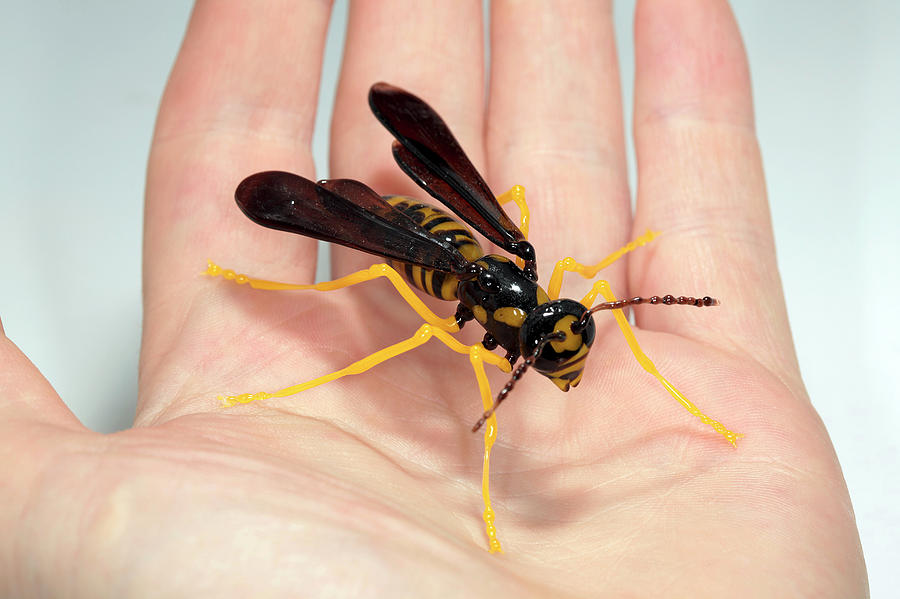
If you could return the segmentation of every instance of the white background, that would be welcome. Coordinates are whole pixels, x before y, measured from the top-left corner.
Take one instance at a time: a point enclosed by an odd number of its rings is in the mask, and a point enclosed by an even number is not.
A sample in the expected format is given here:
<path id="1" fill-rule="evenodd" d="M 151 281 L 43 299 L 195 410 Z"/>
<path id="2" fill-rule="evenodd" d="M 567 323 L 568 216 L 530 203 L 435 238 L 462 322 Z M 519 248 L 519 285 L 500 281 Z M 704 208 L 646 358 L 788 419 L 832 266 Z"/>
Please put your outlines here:
<path id="1" fill-rule="evenodd" d="M 895 372 L 900 366 L 900 241 L 900 3 L 890 0 L 851 2 L 835 0 L 737 0 L 734 5 L 750 57 L 759 129 L 767 173 L 781 270 L 800 362 L 811 397 L 830 431 L 846 476 L 858 520 L 874 597 L 891 596 L 900 585 L 900 473 L 897 435 L 900 430 L 900 395 Z M 78 2 L 1 0 L 0 23 L 0 313 L 8 335 L 31 357 L 86 426 L 106 432 L 127 427 L 133 415 L 140 330 L 140 251 L 144 172 L 156 109 L 190 11 L 188 0 L 158 2 L 82 0 Z M 315 148 L 320 176 L 324 176 L 328 123 L 346 16 L 346 3 L 339 0 L 332 23 Z M 617 3 L 616 17 L 626 106 L 630 107 L 633 64 L 632 27 L 633 0 Z"/>

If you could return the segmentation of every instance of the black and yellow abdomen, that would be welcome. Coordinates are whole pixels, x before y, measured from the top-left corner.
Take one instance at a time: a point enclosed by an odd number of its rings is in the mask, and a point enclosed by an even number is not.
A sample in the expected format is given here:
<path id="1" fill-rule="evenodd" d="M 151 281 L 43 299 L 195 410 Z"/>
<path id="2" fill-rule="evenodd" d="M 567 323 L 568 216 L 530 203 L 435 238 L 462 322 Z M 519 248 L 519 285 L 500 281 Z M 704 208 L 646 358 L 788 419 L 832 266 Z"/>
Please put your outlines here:
<path id="1" fill-rule="evenodd" d="M 445 211 L 406 196 L 384 196 L 387 202 L 405 214 L 431 234 L 445 240 L 451 244 L 469 261 L 475 261 L 483 256 L 484 252 L 468 228 Z M 392 261 L 392 265 L 397 271 L 402 273 L 413 286 L 436 298 L 456 302 L 459 279 L 451 274 L 401 262 Z"/>

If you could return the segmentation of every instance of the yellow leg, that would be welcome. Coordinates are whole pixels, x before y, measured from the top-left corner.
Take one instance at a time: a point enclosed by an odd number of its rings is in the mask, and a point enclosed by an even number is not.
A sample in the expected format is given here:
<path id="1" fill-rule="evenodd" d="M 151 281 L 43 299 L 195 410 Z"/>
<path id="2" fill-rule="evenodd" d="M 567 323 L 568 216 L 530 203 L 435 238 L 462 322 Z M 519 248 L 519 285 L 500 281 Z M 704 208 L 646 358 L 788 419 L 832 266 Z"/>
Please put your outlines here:
<path id="1" fill-rule="evenodd" d="M 421 326 L 412 337 L 376 352 L 335 372 L 273 392 L 248 393 L 219 398 L 227 407 L 259 400 L 289 396 L 346 376 L 365 372 L 376 365 L 413 349 L 436 337 L 455 352 L 468 354 L 475 373 L 484 409 L 489 409 L 494 403 L 484 366 L 485 361 L 508 373 L 512 368 L 507 360 L 487 350 L 480 344 L 465 346 L 449 334 L 459 330 L 454 317 L 443 319 L 439 318 L 424 305 L 395 270 L 386 264 L 379 264 L 336 280 L 314 284 L 291 284 L 252 278 L 229 269 L 224 269 L 210 261 L 205 275 L 222 277 L 240 284 L 248 284 L 255 289 L 274 290 L 309 290 L 328 291 L 356 284 L 382 276 L 388 278 L 407 303 L 429 323 Z M 496 529 L 489 491 L 490 453 L 497 436 L 497 420 L 493 415 L 486 423 L 484 435 L 484 450 L 482 484 L 482 494 L 485 507 L 483 515 L 491 553 L 502 552 Z M 527 219 L 527 207 L 523 212 Z"/>
<path id="2" fill-rule="evenodd" d="M 489 489 L 490 465 L 490 454 L 498 433 L 496 417 L 494 413 L 485 423 L 482 482 L 482 493 L 484 505 L 483 519 L 491 553 L 502 552 L 502 548 L 498 538 L 496 527 L 494 523 L 495 515 L 491 505 Z M 484 368 L 484 361 L 487 356 L 495 356 L 480 344 L 476 344 L 469 347 L 469 355 L 477 380 L 484 409 L 489 410 L 493 405 L 493 398 Z"/>
<path id="3" fill-rule="evenodd" d="M 663 386 L 686 410 L 727 439 L 736 448 L 736 441 L 744 435 L 731 431 L 719 422 L 705 415 L 690 401 L 668 381 L 660 374 L 652 362 L 641 349 L 622 309 L 617 309 L 612 311 L 615 318 L 633 354 L 643 368 L 659 380 Z M 600 280 L 595 283 L 589 293 L 580 302 L 587 307 L 591 306 L 598 294 L 602 295 L 606 301 L 612 302 L 617 300 L 606 281 Z"/>
<path id="4" fill-rule="evenodd" d="M 284 283 L 252 278 L 229 269 L 225 269 L 208 260 L 208 267 L 204 274 L 214 277 L 221 276 L 238 284 L 249 284 L 252 288 L 264 290 L 306 290 L 329 291 L 350 286 L 380 277 L 385 277 L 390 281 L 401 296 L 427 323 L 449 332 L 455 332 L 459 330 L 455 317 L 441 318 L 433 313 L 412 290 L 405 280 L 390 266 L 386 264 L 375 264 L 364 270 L 359 271 L 338 279 L 314 284 L 298 284 Z"/>
<path id="5" fill-rule="evenodd" d="M 520 211 L 520 223 L 519 228 L 527 241 L 528 238 L 530 213 L 525 198 L 525 190 L 523 186 L 519 185 L 515 185 L 506 192 L 497 197 L 497 201 L 501 206 L 512 200 L 517 205 Z M 524 267 L 524 260 L 521 258 L 516 258 L 516 263 L 520 268 Z"/>
<path id="6" fill-rule="evenodd" d="M 547 289 L 548 294 L 551 300 L 559 299 L 564 272 L 576 272 L 586 278 L 593 278 L 601 270 L 609 266 L 621 257 L 639 247 L 647 244 L 661 234 L 658 232 L 649 230 L 642 235 L 614 252 L 593 266 L 582 265 L 572 258 L 568 257 L 558 261 L 554 268 Z"/>
<path id="7" fill-rule="evenodd" d="M 234 396 L 220 397 L 224 404 L 228 406 L 260 400 L 290 396 L 348 375 L 363 373 L 376 365 L 413 349 L 423 344 L 433 337 L 437 338 L 454 351 L 465 354 L 470 353 L 470 346 L 463 345 L 445 330 L 428 324 L 423 324 L 412 337 L 385 348 L 357 361 L 342 369 L 306 382 L 293 385 L 274 392 L 247 393 Z M 499 368 L 504 372 L 511 372 L 511 367 L 506 359 L 487 351 L 479 344 L 482 350 L 481 359 Z"/>
<path id="8" fill-rule="evenodd" d="M 266 392 L 250 393 L 220 398 L 228 406 L 259 400 L 289 396 L 348 375 L 363 373 L 378 364 L 420 346 L 433 337 L 437 338 L 455 352 L 468 354 L 475 373 L 484 409 L 488 409 L 494 404 L 484 367 L 485 361 L 508 373 L 511 369 L 508 360 L 485 349 L 480 343 L 470 346 L 465 346 L 445 331 L 428 324 L 423 324 L 412 337 L 376 352 L 342 369 L 324 376 L 270 393 Z M 496 529 L 489 491 L 490 453 L 497 436 L 497 419 L 493 415 L 486 423 L 484 435 L 484 450 L 482 484 L 482 493 L 485 509 L 483 515 L 490 553 L 502 552 Z"/>

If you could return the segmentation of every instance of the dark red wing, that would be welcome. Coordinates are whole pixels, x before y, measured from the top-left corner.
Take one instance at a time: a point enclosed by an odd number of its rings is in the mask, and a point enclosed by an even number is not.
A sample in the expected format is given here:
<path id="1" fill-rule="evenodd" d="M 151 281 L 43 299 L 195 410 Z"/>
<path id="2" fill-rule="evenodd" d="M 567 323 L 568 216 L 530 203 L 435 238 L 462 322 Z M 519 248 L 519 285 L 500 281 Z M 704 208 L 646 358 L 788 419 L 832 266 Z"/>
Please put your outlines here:
<path id="1" fill-rule="evenodd" d="M 352 180 L 333 180 L 316 183 L 294 174 L 277 171 L 268 171 L 252 175 L 241 182 L 235 193 L 236 202 L 243 212 L 254 222 L 269 228 L 290 232 L 341 245 L 384 257 L 441 271 L 459 274 L 464 272 L 469 263 L 453 245 L 434 236 L 385 201 L 375 192 L 363 184 Z"/>
<path id="2" fill-rule="evenodd" d="M 394 144 L 394 155 L 400 167 L 427 192 L 447 206 L 487 238 L 512 253 L 517 254 L 517 242 L 524 240 L 524 236 L 504 212 L 486 183 L 468 158 L 444 121 L 427 103 L 406 91 L 386 83 L 376 83 L 369 91 L 369 104 L 376 117 L 394 136 L 399 144 Z"/>

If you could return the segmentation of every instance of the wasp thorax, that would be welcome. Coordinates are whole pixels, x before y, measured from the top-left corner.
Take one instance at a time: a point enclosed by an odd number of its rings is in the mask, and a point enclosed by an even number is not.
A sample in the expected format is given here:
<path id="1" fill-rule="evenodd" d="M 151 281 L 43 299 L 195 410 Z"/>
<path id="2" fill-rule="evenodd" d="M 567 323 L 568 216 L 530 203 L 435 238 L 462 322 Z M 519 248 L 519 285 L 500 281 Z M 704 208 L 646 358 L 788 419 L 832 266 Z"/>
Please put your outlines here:
<path id="1" fill-rule="evenodd" d="M 547 302 L 531 312 L 524 321 L 520 330 L 520 342 L 522 355 L 526 357 L 533 355 L 536 349 L 541 348 L 534 362 L 533 368 L 548 377 L 563 391 L 568 391 L 571 386 L 577 386 L 581 379 L 586 358 L 595 335 L 595 327 L 592 316 L 588 314 L 587 321 L 581 321 L 588 311 L 583 305 L 569 298 Z M 545 342 L 546 338 L 561 333 L 565 338 Z M 573 327 L 577 322 L 583 326 Z"/>

